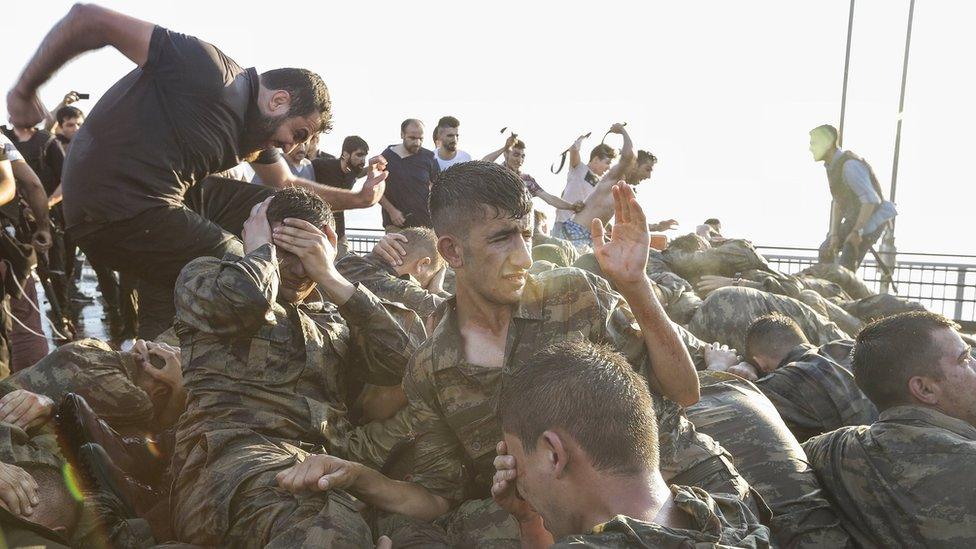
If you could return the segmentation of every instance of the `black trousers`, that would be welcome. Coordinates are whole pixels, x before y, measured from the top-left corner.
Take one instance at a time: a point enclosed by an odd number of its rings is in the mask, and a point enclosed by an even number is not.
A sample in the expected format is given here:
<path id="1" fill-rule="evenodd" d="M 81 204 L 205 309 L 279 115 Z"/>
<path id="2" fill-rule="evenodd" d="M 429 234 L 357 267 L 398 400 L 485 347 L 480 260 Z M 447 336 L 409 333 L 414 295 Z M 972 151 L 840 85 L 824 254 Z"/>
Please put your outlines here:
<path id="1" fill-rule="evenodd" d="M 75 240 L 91 261 L 138 279 L 139 338 L 152 339 L 171 326 L 175 312 L 173 293 L 176 280 L 183 267 L 193 259 L 203 256 L 221 257 L 227 253 L 243 254 L 243 246 L 239 237 L 252 207 L 274 193 L 272 189 L 227 178 L 208 177 L 192 188 L 185 197 L 183 206 L 161 206 L 144 211 L 131 218 L 103 225 L 96 230 Z"/>

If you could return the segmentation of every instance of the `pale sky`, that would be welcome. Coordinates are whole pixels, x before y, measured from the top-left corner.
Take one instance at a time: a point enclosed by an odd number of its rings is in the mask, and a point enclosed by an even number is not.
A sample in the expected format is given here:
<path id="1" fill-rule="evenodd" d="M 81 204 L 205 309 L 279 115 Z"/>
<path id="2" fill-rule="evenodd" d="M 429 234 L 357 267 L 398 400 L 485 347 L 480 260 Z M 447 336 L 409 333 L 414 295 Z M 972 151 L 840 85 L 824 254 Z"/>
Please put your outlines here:
<path id="1" fill-rule="evenodd" d="M 809 2 L 756 1 L 528 2 L 355 2 L 274 4 L 238 1 L 104 1 L 107 6 L 214 43 L 243 66 L 256 66 L 259 71 L 284 66 L 302 66 L 322 74 L 333 96 L 335 127 L 320 146 L 336 154 L 345 135 L 364 136 L 374 153 L 399 140 L 399 124 L 405 117 L 421 118 L 430 130 L 440 116 L 451 114 L 461 119 L 461 147 L 477 158 L 502 145 L 501 127 L 513 127 L 528 144 L 525 169 L 553 194 L 561 193 L 566 174 L 551 175 L 548 164 L 579 135 L 594 132 L 583 148 L 588 152 L 613 121 L 625 121 L 639 148 L 650 149 L 660 160 L 652 178 L 639 187 L 638 196 L 652 220 L 677 218 L 686 233 L 707 217 L 720 217 L 728 235 L 746 237 L 761 245 L 817 246 L 826 234 L 829 194 L 823 167 L 809 157 L 807 131 L 821 123 L 838 123 L 849 2 L 845 0 Z M 896 201 L 899 208 L 897 243 L 900 251 L 976 254 L 968 217 L 976 192 L 965 158 L 976 146 L 976 136 L 965 128 L 976 127 L 976 84 L 966 55 L 976 50 L 976 36 L 971 31 L 976 3 L 945 0 L 918 0 L 916 7 Z M 870 161 L 887 195 L 890 184 L 908 0 L 857 0 L 845 145 Z M 9 2 L 0 21 L 3 50 L 0 89 L 7 91 L 48 29 L 69 9 L 69 1 Z M 92 95 L 77 106 L 88 111 L 103 91 L 133 67 L 130 61 L 108 48 L 74 60 L 40 91 L 50 108 L 71 88 Z M 380 226 L 378 206 L 348 216 L 350 226 Z M 0 110 L 6 118 L 5 98 L 0 95 Z"/>

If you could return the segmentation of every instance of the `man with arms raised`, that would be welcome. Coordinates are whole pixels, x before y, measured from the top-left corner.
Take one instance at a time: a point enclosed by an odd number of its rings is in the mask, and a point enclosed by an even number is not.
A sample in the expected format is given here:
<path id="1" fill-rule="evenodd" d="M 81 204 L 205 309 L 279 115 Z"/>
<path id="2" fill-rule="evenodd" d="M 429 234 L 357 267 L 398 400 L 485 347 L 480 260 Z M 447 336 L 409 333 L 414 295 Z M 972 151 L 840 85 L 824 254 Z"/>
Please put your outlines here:
<path id="1" fill-rule="evenodd" d="M 148 284 L 139 293 L 153 292 L 152 307 L 140 307 L 140 336 L 152 338 L 168 326 L 173 314 L 172 289 L 180 269 L 191 259 L 205 255 L 219 257 L 228 252 L 241 253 L 240 243 L 231 233 L 238 233 L 252 205 L 272 192 L 257 186 L 221 184 L 213 191 L 224 215 L 211 220 L 183 205 L 186 192 L 206 177 L 248 160 L 266 184 L 277 189 L 297 184 L 311 190 L 337 208 L 365 207 L 376 202 L 383 191 L 382 178 L 372 181 L 358 194 L 295 178 L 277 152 L 258 155 L 265 149 L 282 148 L 285 152 L 331 126 L 331 105 L 328 91 L 320 76 L 303 69 L 278 69 L 261 73 L 243 68 L 210 43 L 98 6 L 77 3 L 46 37 L 6 98 L 13 124 L 32 127 L 46 115 L 37 97 L 38 88 L 70 59 L 109 44 L 138 66 L 104 94 L 72 141 L 72 152 L 65 164 L 62 182 L 67 230 L 90 259 L 123 273 L 131 273 Z"/>
<path id="2" fill-rule="evenodd" d="M 769 547 L 769 532 L 736 496 L 710 494 L 700 488 L 667 484 L 660 473 L 657 428 L 654 402 L 645 382 L 620 354 L 592 343 L 567 341 L 539 352 L 524 367 L 508 372 L 500 388 L 499 413 L 504 440 L 498 443 L 492 491 L 495 501 L 518 520 L 523 548 L 568 547 L 616 548 L 715 545 L 726 547 Z"/>
<path id="3" fill-rule="evenodd" d="M 845 427 L 809 440 L 803 446 L 820 481 L 835 505 L 844 525 L 861 547 L 976 547 L 976 361 L 951 320 L 930 312 L 901 313 L 872 323 L 858 334 L 852 362 L 855 381 L 881 412 L 878 421 L 869 426 Z"/>
<path id="4" fill-rule="evenodd" d="M 524 183 L 526 188 L 533 197 L 537 197 L 558 210 L 569 210 L 575 212 L 580 210 L 583 205 L 582 201 L 571 203 L 545 191 L 533 177 L 527 173 L 522 172 L 522 166 L 526 157 L 525 152 L 526 144 L 513 133 L 506 139 L 506 143 L 501 149 L 491 152 L 483 158 L 484 161 L 495 162 L 500 155 L 504 157 L 503 165 L 517 174 Z"/>
<path id="5" fill-rule="evenodd" d="M 489 493 L 493 472 L 494 446 L 501 436 L 496 410 L 496 395 L 503 376 L 514 367 L 531 366 L 529 359 L 542 346 L 570 338 L 610 344 L 623 353 L 653 388 L 665 449 L 662 467 L 670 481 L 682 476 L 741 495 L 749 490 L 713 439 L 696 433 L 680 409 L 698 400 L 698 377 L 678 329 L 668 320 L 645 274 L 649 239 L 646 222 L 630 188 L 623 184 L 615 189 L 618 222 L 608 243 L 598 229 L 592 242 L 601 268 L 621 293 L 614 292 L 606 280 L 572 267 L 530 276 L 532 221 L 531 199 L 515 172 L 491 163 L 474 161 L 450 168 L 439 177 L 432 190 L 430 208 L 441 254 L 457 274 L 456 296 L 445 304 L 445 316 L 414 356 L 403 382 L 418 439 L 412 483 L 392 482 L 374 471 L 325 456 L 315 456 L 280 481 L 293 490 L 348 486 L 357 497 L 381 509 L 428 521 L 436 518 L 440 532 L 415 524 L 407 526 L 420 546 L 436 543 L 469 546 L 486 537 L 515 540 L 515 524 L 491 502 Z M 314 479 L 340 469 L 341 483 L 316 484 Z M 309 485 L 295 479 L 312 479 Z"/>

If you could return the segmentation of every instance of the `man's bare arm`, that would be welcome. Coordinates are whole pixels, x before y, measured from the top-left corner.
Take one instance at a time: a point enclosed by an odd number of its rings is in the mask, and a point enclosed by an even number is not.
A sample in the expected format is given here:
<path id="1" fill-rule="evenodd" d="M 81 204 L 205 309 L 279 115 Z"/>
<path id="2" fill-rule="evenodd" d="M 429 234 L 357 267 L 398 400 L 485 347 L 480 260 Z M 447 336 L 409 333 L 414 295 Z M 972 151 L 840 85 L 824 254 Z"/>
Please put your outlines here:
<path id="1" fill-rule="evenodd" d="M 636 152 L 631 138 L 623 125 L 619 125 L 619 131 L 615 132 L 623 136 L 623 146 L 621 150 L 620 161 L 605 174 L 604 179 L 610 181 L 613 185 L 620 179 L 624 177 L 631 169 L 636 161 Z M 612 128 L 612 130 L 617 128 L 619 124 L 615 124 Z"/>
<path id="2" fill-rule="evenodd" d="M 50 229 L 48 198 L 41 182 L 37 175 L 23 159 L 12 162 L 13 173 L 22 191 L 22 194 L 33 214 L 36 222 L 36 227 L 32 242 L 35 248 L 40 252 L 46 251 L 52 245 L 52 239 Z"/>
<path id="3" fill-rule="evenodd" d="M 16 194 L 16 185 L 10 160 L 2 160 L 0 163 L 0 206 L 7 204 L 15 198 Z"/>
<path id="4" fill-rule="evenodd" d="M 37 89 L 50 79 L 56 71 L 80 54 L 107 46 L 112 46 L 140 67 L 145 65 L 148 59 L 150 39 L 155 25 L 96 5 L 78 3 L 74 5 L 65 17 L 60 20 L 45 37 L 38 49 L 28 63 L 14 88 L 8 93 L 7 100 L 11 121 L 16 126 L 34 126 L 45 118 L 46 111 L 37 99 Z"/>
<path id="5" fill-rule="evenodd" d="M 283 158 L 279 158 L 275 164 L 267 164 L 251 163 L 252 167 L 264 185 L 280 190 L 295 185 L 315 194 L 327 202 L 334 211 L 368 208 L 380 200 L 385 189 L 385 180 L 388 172 L 371 170 L 368 177 L 361 190 L 355 191 L 325 185 L 306 179 L 294 176 Z"/>
<path id="6" fill-rule="evenodd" d="M 575 168 L 582 162 L 580 152 L 581 144 L 585 136 L 580 136 L 573 144 L 569 149 L 570 159 L 570 169 Z"/>

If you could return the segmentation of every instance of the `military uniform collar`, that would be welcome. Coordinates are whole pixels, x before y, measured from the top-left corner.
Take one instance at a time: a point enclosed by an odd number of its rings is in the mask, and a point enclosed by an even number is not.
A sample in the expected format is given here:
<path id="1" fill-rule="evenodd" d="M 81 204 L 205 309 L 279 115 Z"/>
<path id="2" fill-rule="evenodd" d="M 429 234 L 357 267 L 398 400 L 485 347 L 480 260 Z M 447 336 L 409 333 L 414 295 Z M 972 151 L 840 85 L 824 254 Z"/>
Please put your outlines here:
<path id="1" fill-rule="evenodd" d="M 398 278 L 403 278 L 397 273 L 396 269 L 387 262 L 372 252 L 370 252 L 361 257 L 364 261 L 380 269 L 384 272 Z M 408 274 L 403 276 L 412 279 Z"/>
<path id="2" fill-rule="evenodd" d="M 878 422 L 885 422 L 920 421 L 952 432 L 969 440 L 976 441 L 976 427 L 962 420 L 947 415 L 935 409 L 921 406 L 906 405 L 889 408 L 880 413 Z"/>

